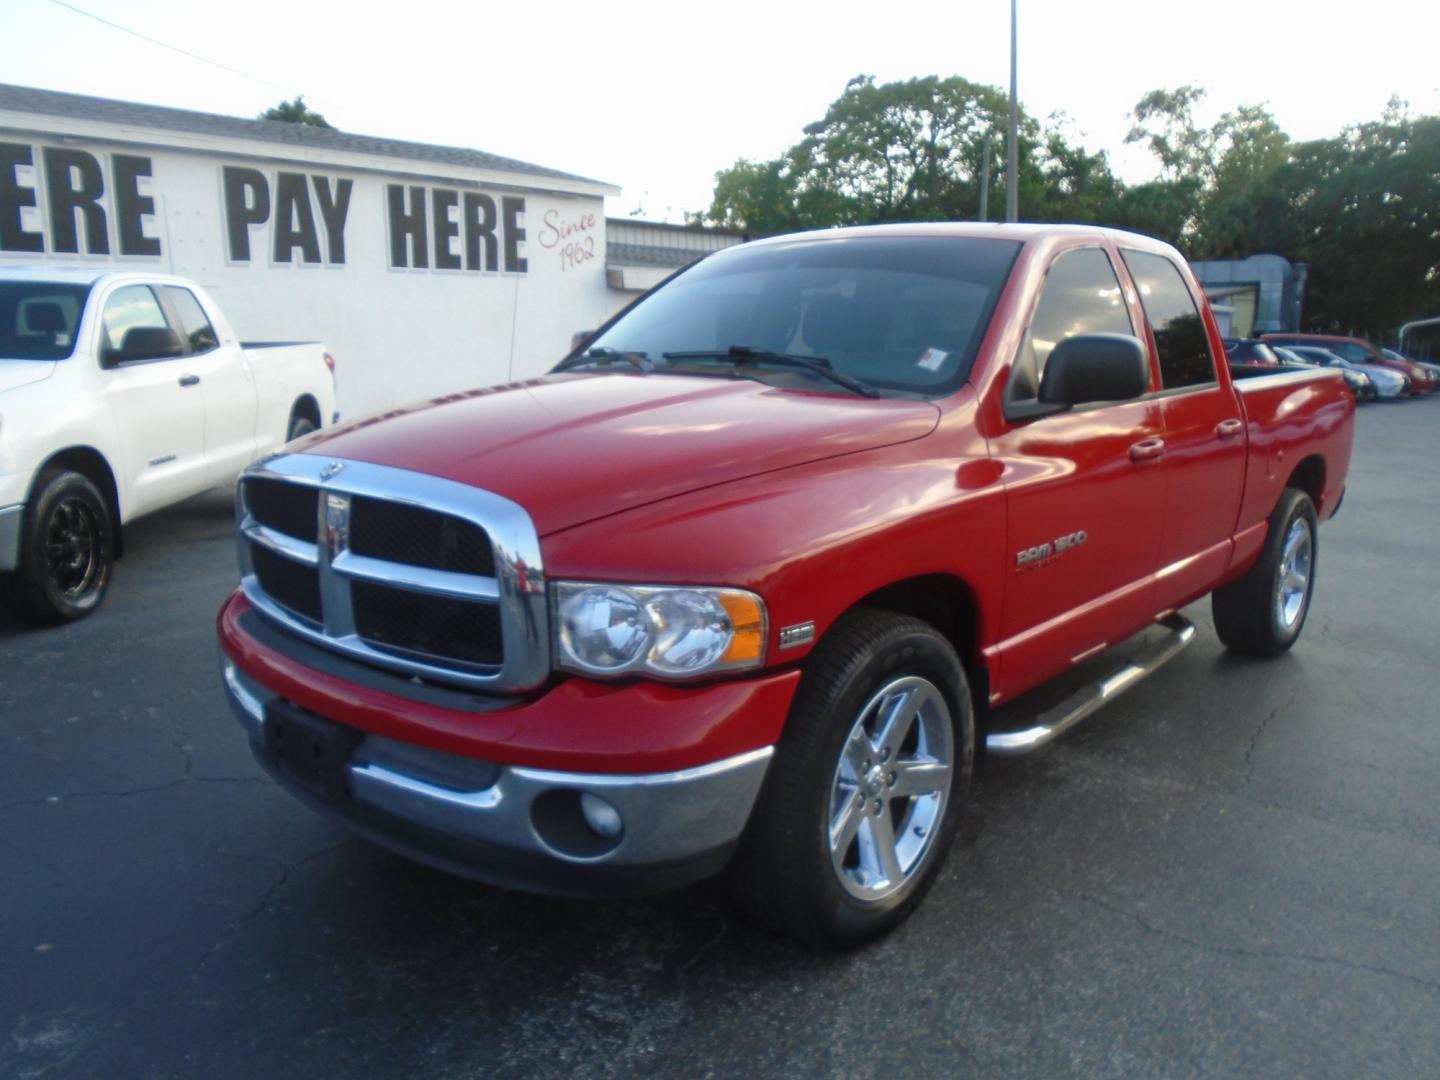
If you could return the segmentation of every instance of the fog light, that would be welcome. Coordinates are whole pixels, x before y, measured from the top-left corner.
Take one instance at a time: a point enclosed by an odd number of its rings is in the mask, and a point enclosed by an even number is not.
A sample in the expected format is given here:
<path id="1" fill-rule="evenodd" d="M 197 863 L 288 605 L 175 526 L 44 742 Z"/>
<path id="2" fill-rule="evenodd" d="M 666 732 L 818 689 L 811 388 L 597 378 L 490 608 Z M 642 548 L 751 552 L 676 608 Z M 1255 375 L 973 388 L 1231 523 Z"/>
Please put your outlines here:
<path id="1" fill-rule="evenodd" d="M 620 815 L 612 805 L 600 797 L 588 792 L 580 792 L 580 806 L 587 825 L 598 835 L 607 839 L 619 836 L 623 827 Z"/>

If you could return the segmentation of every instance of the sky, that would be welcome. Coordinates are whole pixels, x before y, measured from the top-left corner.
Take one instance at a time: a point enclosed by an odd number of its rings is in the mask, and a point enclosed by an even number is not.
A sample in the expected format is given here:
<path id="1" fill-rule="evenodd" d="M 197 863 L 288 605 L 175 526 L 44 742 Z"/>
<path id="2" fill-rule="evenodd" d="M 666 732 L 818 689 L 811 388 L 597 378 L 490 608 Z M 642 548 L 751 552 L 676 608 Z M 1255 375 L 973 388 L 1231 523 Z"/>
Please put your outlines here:
<path id="1" fill-rule="evenodd" d="M 607 213 L 673 221 L 709 205 L 715 173 L 742 158 L 769 160 L 790 147 L 857 73 L 888 81 L 935 74 L 1008 88 L 1010 5 L 1004 0 L 869 3 L 735 0 L 714 4 L 612 0 L 607 4 L 408 1 L 370 4 L 266 0 L 224 5 L 210 0 L 73 0 L 74 7 L 213 62 L 194 59 L 100 23 L 54 0 L 0 0 L 0 82 L 247 117 L 299 93 L 334 126 L 348 132 L 479 149 L 619 185 L 624 193 L 607 201 Z M 1065 113 L 1070 141 L 1108 153 L 1116 173 L 1132 184 L 1156 175 L 1153 157 L 1123 142 L 1134 103 L 1148 90 L 1198 82 L 1210 91 L 1198 118 L 1208 122 L 1241 104 L 1265 103 L 1293 139 L 1332 137 L 1348 124 L 1377 119 L 1393 94 L 1408 101 L 1412 114 L 1440 114 L 1440 5 L 1404 0 L 1282 2 L 1262 0 L 1210 8 L 1167 0 L 1019 0 L 1019 97 L 1032 116 Z"/>

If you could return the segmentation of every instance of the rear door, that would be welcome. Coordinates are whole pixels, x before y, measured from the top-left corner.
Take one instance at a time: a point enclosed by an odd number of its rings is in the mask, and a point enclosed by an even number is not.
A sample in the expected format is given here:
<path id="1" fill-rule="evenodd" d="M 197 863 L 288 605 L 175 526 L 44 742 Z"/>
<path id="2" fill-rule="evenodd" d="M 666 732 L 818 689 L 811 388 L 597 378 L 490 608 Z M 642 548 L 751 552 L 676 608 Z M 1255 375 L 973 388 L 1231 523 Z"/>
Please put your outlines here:
<path id="1" fill-rule="evenodd" d="M 254 457 L 256 444 L 256 392 L 249 364 L 236 340 L 222 341 L 195 294 L 183 286 L 163 285 L 158 290 L 174 323 L 178 325 L 188 354 L 188 370 L 200 380 L 205 412 L 205 450 L 207 476 L 210 483 L 217 485 L 231 482 Z"/>
<path id="2" fill-rule="evenodd" d="M 1000 652 L 1007 695 L 1064 669 L 1071 663 L 1142 628 L 1155 612 L 1152 583 L 1163 525 L 1165 486 L 1161 460 L 1154 452 L 1162 430 L 1162 404 L 1151 396 L 1135 400 L 1097 404 L 1027 421 L 1015 420 L 990 440 L 991 453 L 1003 463 L 1009 515 L 1009 549 Z M 1007 408 L 1035 400 L 1047 356 L 1061 339 L 1084 333 L 1136 334 L 1118 277 L 1105 248 L 1092 246 L 1063 250 L 1050 265 L 1006 389 Z"/>
<path id="3" fill-rule="evenodd" d="M 1178 266 L 1165 255 L 1122 248 L 1122 258 L 1136 285 L 1148 325 L 1147 338 L 1160 370 L 1164 450 L 1165 514 L 1158 561 L 1157 600 L 1161 610 L 1179 606 L 1208 591 L 1228 565 L 1243 491 L 1246 439 L 1243 412 L 1229 380 L 1220 373 L 1199 303 Z"/>

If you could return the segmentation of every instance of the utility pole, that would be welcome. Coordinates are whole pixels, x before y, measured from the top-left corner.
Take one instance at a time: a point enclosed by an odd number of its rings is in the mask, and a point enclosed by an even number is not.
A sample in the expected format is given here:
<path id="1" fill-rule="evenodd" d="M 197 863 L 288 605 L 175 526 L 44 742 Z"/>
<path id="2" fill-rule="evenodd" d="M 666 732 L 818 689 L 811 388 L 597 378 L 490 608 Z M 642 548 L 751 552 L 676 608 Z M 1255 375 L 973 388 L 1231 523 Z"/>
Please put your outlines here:
<path id="1" fill-rule="evenodd" d="M 988 201 L 990 181 L 991 142 L 988 133 L 984 143 L 981 179 L 981 183 L 979 195 L 979 221 L 988 223 Z"/>
<path id="2" fill-rule="evenodd" d="M 1018 136 L 1017 57 L 1017 41 L 1018 27 L 1017 0 L 1011 0 L 1011 60 L 1010 101 L 1006 182 L 1006 222 L 1018 222 Z"/>

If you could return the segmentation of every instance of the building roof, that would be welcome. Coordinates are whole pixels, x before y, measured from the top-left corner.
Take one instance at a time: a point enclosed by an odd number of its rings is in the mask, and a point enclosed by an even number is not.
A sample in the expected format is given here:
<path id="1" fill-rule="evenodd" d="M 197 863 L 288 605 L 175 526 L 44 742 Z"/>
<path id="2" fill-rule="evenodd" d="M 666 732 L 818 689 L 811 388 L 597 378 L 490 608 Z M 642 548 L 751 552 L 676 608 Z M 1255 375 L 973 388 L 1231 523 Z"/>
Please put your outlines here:
<path id="1" fill-rule="evenodd" d="M 591 183 L 603 182 L 476 150 L 353 134 L 305 124 L 250 119 L 4 84 L 0 84 L 0 110 L 96 121 L 185 133 L 238 138 L 312 149 L 343 151 L 397 159 L 418 160 L 535 177 Z"/>
<path id="2" fill-rule="evenodd" d="M 621 265 L 663 268 L 676 268 L 684 266 L 711 253 L 707 250 L 666 248 L 659 246 L 609 242 L 607 246 L 607 265 Z"/>

